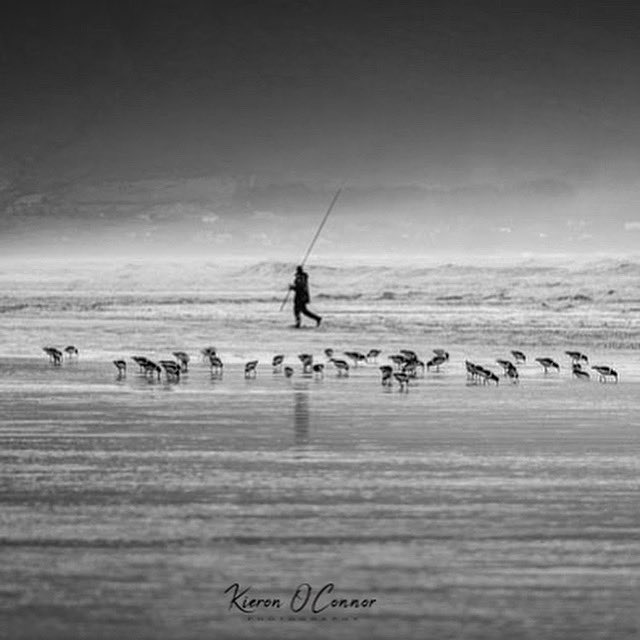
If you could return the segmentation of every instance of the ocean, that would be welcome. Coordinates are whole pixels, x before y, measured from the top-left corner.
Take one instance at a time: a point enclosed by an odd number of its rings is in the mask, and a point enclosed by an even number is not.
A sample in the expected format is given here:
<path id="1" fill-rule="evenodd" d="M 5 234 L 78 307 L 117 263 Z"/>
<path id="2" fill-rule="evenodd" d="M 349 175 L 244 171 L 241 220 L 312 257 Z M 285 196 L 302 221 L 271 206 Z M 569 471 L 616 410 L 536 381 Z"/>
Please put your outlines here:
<path id="1" fill-rule="evenodd" d="M 637 259 L 529 259 L 500 264 L 482 260 L 456 264 L 311 261 L 311 309 L 324 316 L 321 327 L 292 328 L 291 301 L 279 311 L 295 264 L 267 261 L 177 261 L 1 263 L 0 271 L 0 626 L 10 638 L 511 638 L 634 638 L 640 633 L 640 493 L 640 263 Z M 425 361 L 444 348 L 450 359 L 411 380 L 407 391 L 381 385 L 379 368 L 401 349 L 412 349 Z M 177 349 L 191 354 L 189 369 L 178 381 L 141 375 L 131 356 L 166 359 Z M 339 376 L 323 352 L 329 347 L 335 352 L 381 350 L 378 360 L 351 366 L 348 376 Z M 496 359 L 509 357 L 515 348 L 527 354 L 516 385 L 504 378 Z M 468 379 L 465 359 L 487 367 L 501 377 L 498 386 Z M 566 349 L 588 354 L 590 380 L 575 379 Z M 76 345 L 80 354 L 54 367 L 41 349 Z M 215 377 L 199 352 L 211 345 L 224 362 L 224 374 Z M 326 365 L 323 376 L 302 373 L 301 352 Z M 601 382 L 591 365 L 613 366 L 620 379 Z M 275 353 L 295 370 L 290 379 L 271 369 Z M 545 374 L 535 357 L 553 357 L 561 368 Z M 244 362 L 258 359 L 256 378 L 244 378 Z M 118 376 L 112 360 L 125 358 L 127 375 Z"/>

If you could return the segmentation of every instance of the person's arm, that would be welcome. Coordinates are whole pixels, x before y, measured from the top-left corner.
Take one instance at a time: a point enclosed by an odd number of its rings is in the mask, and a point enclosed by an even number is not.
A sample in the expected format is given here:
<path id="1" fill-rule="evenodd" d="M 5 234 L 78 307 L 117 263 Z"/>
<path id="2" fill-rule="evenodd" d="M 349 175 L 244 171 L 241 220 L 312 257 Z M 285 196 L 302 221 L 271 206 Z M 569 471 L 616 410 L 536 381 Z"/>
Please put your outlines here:
<path id="1" fill-rule="evenodd" d="M 309 285 L 309 280 L 307 275 L 305 273 L 304 284 L 304 293 L 306 300 L 307 304 L 311 302 L 310 298 Z"/>

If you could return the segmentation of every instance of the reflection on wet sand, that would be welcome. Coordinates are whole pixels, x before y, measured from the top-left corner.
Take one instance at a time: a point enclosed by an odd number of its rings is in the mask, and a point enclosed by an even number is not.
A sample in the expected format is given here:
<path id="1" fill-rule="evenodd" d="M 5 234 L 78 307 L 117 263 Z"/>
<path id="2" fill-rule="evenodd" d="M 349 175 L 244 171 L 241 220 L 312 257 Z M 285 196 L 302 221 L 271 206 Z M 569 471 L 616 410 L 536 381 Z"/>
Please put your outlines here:
<path id="1" fill-rule="evenodd" d="M 294 391 L 294 441 L 296 445 L 304 445 L 309 443 L 309 403 L 307 391 Z"/>
<path id="2" fill-rule="evenodd" d="M 452 638 L 497 639 L 535 637 L 531 630 L 542 629 L 545 637 L 593 639 L 637 637 L 637 589 L 640 567 L 628 559 L 640 556 L 640 518 L 637 507 L 640 449 L 638 380 L 633 378 L 635 353 L 626 353 L 621 384 L 577 384 L 571 379 L 528 372 L 522 385 L 465 386 L 463 372 L 416 380 L 409 393 L 382 392 L 378 368 L 361 366 L 347 381 L 331 374 L 321 381 L 260 374 L 247 385 L 240 362 L 231 364 L 222 379 L 211 385 L 207 367 L 194 365 L 188 382 L 163 385 L 131 370 L 126 386 L 112 383 L 112 363 L 81 360 L 78 367 L 43 367 L 40 360 L 0 358 L 0 624 L 6 638 L 244 638 L 323 639 Z M 316 589 L 328 582 L 359 597 L 375 593 L 377 610 L 338 614 L 338 620 L 281 618 L 294 588 L 304 582 Z M 276 620 L 231 610 L 224 591 L 236 581 L 252 593 L 284 598 Z"/>

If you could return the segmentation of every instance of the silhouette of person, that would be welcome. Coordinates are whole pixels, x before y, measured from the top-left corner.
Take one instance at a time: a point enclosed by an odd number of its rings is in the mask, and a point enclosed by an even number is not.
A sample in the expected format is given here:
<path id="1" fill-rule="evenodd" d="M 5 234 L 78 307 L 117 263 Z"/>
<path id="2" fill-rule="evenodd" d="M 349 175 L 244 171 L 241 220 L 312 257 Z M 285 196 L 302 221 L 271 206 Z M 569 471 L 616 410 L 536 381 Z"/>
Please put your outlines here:
<path id="1" fill-rule="evenodd" d="M 307 305 L 310 301 L 308 281 L 308 274 L 304 271 L 302 266 L 297 266 L 293 284 L 288 287 L 295 292 L 294 297 L 294 305 L 295 327 L 299 329 L 301 321 L 301 314 L 302 314 L 316 321 L 316 326 L 320 326 L 322 318 L 308 309 Z"/>

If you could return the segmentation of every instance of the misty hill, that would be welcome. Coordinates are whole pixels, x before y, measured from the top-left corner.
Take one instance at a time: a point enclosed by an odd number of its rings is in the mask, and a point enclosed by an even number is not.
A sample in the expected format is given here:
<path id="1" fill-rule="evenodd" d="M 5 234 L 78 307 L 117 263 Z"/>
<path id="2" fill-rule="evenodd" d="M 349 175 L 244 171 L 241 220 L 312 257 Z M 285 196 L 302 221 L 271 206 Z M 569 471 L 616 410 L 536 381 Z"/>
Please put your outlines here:
<path id="1" fill-rule="evenodd" d="M 4 87 L 0 124 L 0 249 L 11 252 L 100 252 L 248 253 L 297 258 L 303 252 L 337 185 L 346 179 L 348 186 L 317 247 L 328 254 L 624 251 L 638 244 L 636 96 L 637 40 L 632 28 L 616 31 L 615 15 L 580 4 L 580 11 L 476 10 L 468 2 L 394 4 L 374 1 L 293 0 L 174 3 L 170 1 L 29 3 L 10 0 L 0 28 L 0 78 Z"/>
<path id="2" fill-rule="evenodd" d="M 333 194 L 335 185 L 285 184 L 261 184 L 256 177 L 209 176 L 185 177 L 168 176 L 139 180 L 97 180 L 94 176 L 67 182 L 51 180 L 38 191 L 8 197 L 2 222 L 4 239 L 15 248 L 25 244 L 35 252 L 97 254 L 124 253 L 145 255 L 160 251 L 183 255 L 217 255 L 250 254 L 285 258 L 295 262 L 306 248 Z M 617 249 L 633 249 L 634 227 L 615 217 L 604 219 L 577 209 L 575 195 L 567 185 L 527 184 L 501 189 L 486 185 L 454 189 L 386 186 L 347 186 L 318 243 L 316 251 L 330 255 L 417 255 L 500 252 L 505 254 L 603 251 L 600 233 L 614 239 Z"/>

